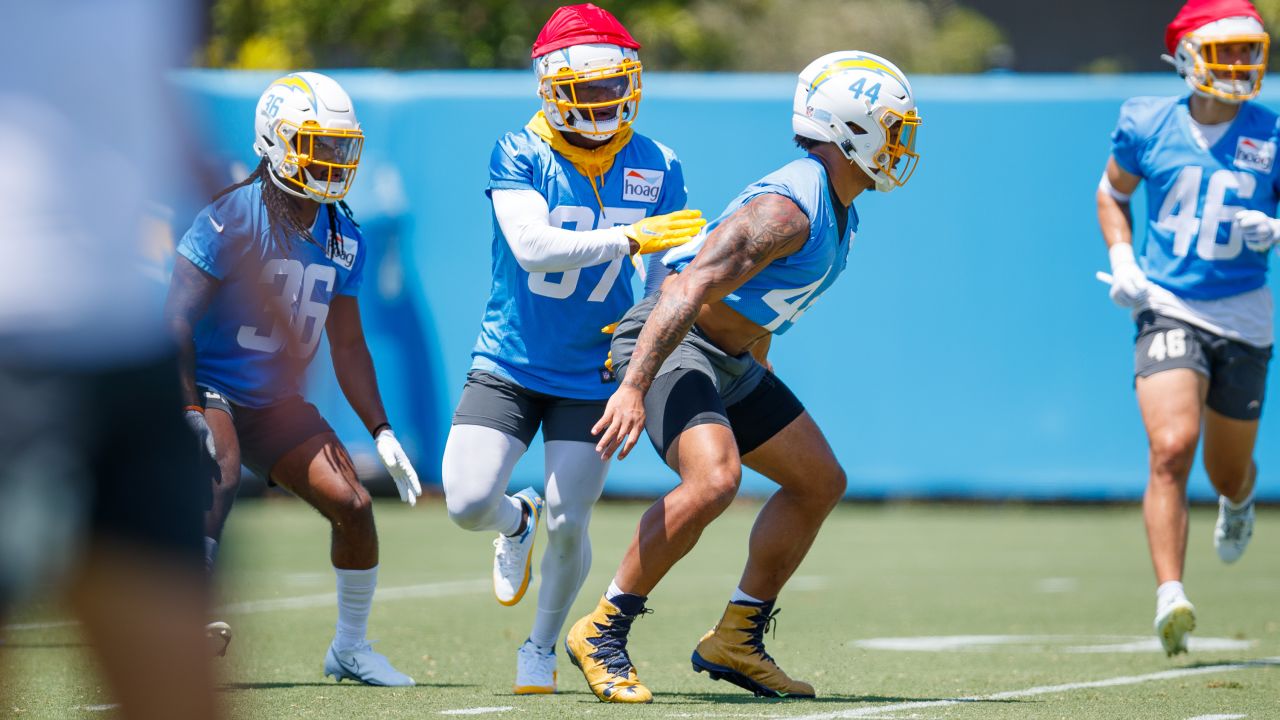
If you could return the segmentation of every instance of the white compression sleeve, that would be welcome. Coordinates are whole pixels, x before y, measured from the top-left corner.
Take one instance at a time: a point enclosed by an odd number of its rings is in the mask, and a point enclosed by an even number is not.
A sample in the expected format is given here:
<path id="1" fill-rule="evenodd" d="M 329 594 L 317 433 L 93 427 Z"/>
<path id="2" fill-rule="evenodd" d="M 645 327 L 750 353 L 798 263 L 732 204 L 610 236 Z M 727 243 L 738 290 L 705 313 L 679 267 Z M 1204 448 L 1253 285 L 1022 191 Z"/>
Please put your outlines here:
<path id="1" fill-rule="evenodd" d="M 584 231 L 571 230 L 550 226 L 549 221 L 549 207 L 545 198 L 535 190 L 492 190 L 491 197 L 495 214 L 500 228 L 521 267 L 528 272 L 558 272 L 596 265 L 626 256 L 630 253 L 630 240 L 624 235 L 621 227 Z"/>
<path id="2" fill-rule="evenodd" d="M 519 501 L 504 494 L 516 463 L 526 450 L 526 446 L 516 438 L 499 430 L 477 425 L 459 424 L 452 427 L 447 439 L 442 464 L 442 478 L 448 513 L 453 522 L 464 529 L 475 531 L 497 531 L 507 534 L 515 532 L 521 522 L 522 512 Z"/>
<path id="3" fill-rule="evenodd" d="M 591 566 L 591 550 L 588 529 L 592 508 L 600 496 L 608 467 L 608 461 L 601 460 L 592 443 L 573 441 L 550 441 L 545 443 L 545 518 L 548 541 L 541 565 L 541 582 L 535 619 L 529 638 L 540 647 L 554 647 L 573 603 Z"/>

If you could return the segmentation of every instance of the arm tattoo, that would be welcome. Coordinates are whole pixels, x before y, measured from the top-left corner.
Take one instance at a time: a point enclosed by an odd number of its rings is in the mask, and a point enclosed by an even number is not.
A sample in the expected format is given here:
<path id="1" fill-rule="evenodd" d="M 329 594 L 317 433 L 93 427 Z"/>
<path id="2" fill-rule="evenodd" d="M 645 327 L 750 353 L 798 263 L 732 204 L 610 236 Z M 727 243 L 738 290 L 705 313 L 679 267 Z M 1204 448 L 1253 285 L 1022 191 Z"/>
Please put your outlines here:
<path id="1" fill-rule="evenodd" d="M 666 359 L 692 327 L 703 304 L 719 301 L 776 259 L 797 251 L 809 237 L 809 222 L 804 212 L 791 199 L 775 194 L 765 194 L 756 197 L 737 210 L 713 232 L 697 255 L 663 293 L 641 332 L 623 383 L 646 392 Z"/>
<path id="2" fill-rule="evenodd" d="M 623 384 L 632 386 L 644 393 L 648 390 L 665 360 L 685 336 L 693 324 L 702 304 L 688 298 L 679 284 L 674 284 L 671 292 L 663 292 L 641 331 L 633 356 L 623 380 Z"/>

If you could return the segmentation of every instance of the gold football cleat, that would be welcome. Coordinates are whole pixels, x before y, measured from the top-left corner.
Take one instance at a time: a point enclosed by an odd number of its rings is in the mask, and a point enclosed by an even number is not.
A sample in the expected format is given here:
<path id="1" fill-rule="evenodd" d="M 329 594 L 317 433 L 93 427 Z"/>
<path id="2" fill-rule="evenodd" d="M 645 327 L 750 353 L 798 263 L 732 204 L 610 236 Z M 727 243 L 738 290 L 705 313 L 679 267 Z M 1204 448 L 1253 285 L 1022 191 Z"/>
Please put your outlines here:
<path id="1" fill-rule="evenodd" d="M 652 701 L 652 693 L 638 680 L 635 669 L 626 652 L 627 634 L 633 621 L 646 611 L 633 615 L 627 615 L 602 597 L 595 610 L 575 623 L 566 635 L 565 646 L 570 661 L 582 671 L 593 693 L 603 702 L 624 703 L 648 703 Z"/>
<path id="2" fill-rule="evenodd" d="M 747 605 L 730 603 L 717 626 L 704 635 L 692 655 L 691 660 L 695 671 L 708 673 L 713 680 L 725 680 L 763 697 L 804 698 L 816 697 L 814 689 L 810 684 L 790 678 L 764 649 L 764 635 L 772 625 L 778 611 L 773 609 L 773 602 L 760 605 Z"/>

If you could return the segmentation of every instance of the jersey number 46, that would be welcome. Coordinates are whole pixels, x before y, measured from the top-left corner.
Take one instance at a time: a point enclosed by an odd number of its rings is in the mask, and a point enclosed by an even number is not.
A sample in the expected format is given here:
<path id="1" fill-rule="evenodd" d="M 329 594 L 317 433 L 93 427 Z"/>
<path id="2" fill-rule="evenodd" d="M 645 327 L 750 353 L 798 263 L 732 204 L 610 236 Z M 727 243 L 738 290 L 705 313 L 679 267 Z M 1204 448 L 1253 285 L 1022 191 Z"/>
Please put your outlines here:
<path id="1" fill-rule="evenodd" d="M 1231 223 L 1235 215 L 1245 208 L 1237 205 L 1226 205 L 1226 193 L 1233 190 L 1238 199 L 1250 199 L 1256 188 L 1256 178 L 1252 173 L 1217 170 L 1210 175 L 1204 197 L 1204 206 L 1201 214 L 1197 214 L 1204 169 L 1199 166 L 1187 166 L 1182 169 L 1160 208 L 1155 227 L 1173 234 L 1173 256 L 1184 257 L 1189 254 L 1193 238 L 1196 239 L 1196 255 L 1207 261 L 1235 259 L 1242 252 L 1243 243 L 1239 227 Z M 1217 242 L 1221 223 L 1231 224 L 1228 240 L 1225 244 Z"/>

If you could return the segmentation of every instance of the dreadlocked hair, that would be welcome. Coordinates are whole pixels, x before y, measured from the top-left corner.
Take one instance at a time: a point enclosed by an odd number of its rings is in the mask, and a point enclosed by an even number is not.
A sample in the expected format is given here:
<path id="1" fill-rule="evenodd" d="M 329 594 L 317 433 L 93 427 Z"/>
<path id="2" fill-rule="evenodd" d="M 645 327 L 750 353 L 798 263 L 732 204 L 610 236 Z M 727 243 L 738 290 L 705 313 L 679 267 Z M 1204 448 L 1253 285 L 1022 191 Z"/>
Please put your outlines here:
<path id="1" fill-rule="evenodd" d="M 223 189 L 213 196 L 213 202 L 237 189 L 259 181 L 262 186 L 262 201 L 267 213 L 272 239 L 291 250 L 293 237 L 299 237 L 320 247 L 319 242 L 312 235 L 309 227 L 300 222 L 292 210 L 293 206 L 289 195 L 278 187 L 269 176 L 271 170 L 268 160 L 264 157 L 256 168 L 246 178 Z M 328 236 L 324 247 L 327 256 L 332 258 L 343 251 L 336 206 L 340 206 L 343 213 L 354 226 L 359 227 L 350 208 L 344 201 L 324 205 L 328 215 Z"/>
<path id="2" fill-rule="evenodd" d="M 355 220 L 351 209 L 344 200 L 339 200 L 335 203 L 330 203 L 325 205 L 328 215 L 328 224 L 329 230 L 328 245 L 325 252 L 330 259 L 344 253 L 342 238 L 338 231 L 339 227 L 338 212 L 339 206 L 343 214 L 352 225 L 358 229 L 359 225 Z"/>

